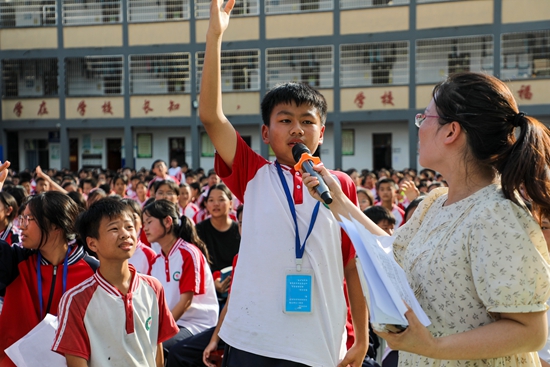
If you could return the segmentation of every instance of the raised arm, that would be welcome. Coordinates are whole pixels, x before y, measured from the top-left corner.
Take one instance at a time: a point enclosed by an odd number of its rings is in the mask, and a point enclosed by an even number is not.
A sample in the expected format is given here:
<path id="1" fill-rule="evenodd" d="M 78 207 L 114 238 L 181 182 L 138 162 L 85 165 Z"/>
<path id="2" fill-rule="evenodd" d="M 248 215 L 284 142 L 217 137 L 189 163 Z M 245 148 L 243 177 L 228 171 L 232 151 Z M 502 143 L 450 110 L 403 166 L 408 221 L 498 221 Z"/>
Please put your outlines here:
<path id="1" fill-rule="evenodd" d="M 40 166 L 37 166 L 35 170 L 37 176 L 40 177 L 49 182 L 50 186 L 50 190 L 62 192 L 62 193 L 67 194 L 68 192 L 64 189 L 51 178 L 50 176 L 43 172 Z"/>
<path id="2" fill-rule="evenodd" d="M 223 34 L 229 23 L 229 16 L 236 0 L 229 0 L 223 9 L 222 6 L 224 0 L 212 0 L 210 10 L 210 18 L 209 25 L 206 37 L 206 49 L 201 84 L 199 111 L 200 118 L 217 152 L 226 164 L 231 168 L 235 155 L 237 142 L 235 129 L 224 115 L 222 105 L 221 78 L 221 47 Z"/>
<path id="3" fill-rule="evenodd" d="M 333 200 L 329 207 L 336 219 L 340 221 L 340 217 L 344 217 L 349 219 L 353 218 L 363 225 L 368 230 L 374 235 L 379 236 L 387 236 L 388 234 L 367 217 L 343 192 L 339 184 L 329 171 L 321 165 L 317 165 L 313 168 L 320 173 L 331 192 Z M 312 176 L 307 172 L 303 172 L 303 183 L 307 186 L 310 193 L 317 200 L 321 201 L 321 199 L 314 188 L 318 185 L 318 181 L 316 177 Z"/>
<path id="4" fill-rule="evenodd" d="M 0 166 L 0 191 L 2 190 L 4 183 L 8 175 L 9 174 L 8 169 L 11 163 L 8 161 L 4 161 Z"/>

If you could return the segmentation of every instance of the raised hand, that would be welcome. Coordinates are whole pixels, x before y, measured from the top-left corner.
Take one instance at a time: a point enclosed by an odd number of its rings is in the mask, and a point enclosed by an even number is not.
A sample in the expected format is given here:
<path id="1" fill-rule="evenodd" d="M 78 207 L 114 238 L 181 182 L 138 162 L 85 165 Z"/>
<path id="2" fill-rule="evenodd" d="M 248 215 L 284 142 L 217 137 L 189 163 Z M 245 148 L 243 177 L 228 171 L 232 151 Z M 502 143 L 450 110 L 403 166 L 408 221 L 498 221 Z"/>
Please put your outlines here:
<path id="1" fill-rule="evenodd" d="M 228 0 L 224 7 L 223 5 L 224 1 L 222 0 L 212 0 L 210 10 L 210 19 L 208 32 L 211 32 L 216 35 L 221 35 L 227 29 L 229 22 L 230 14 L 235 4 L 235 0 Z"/>

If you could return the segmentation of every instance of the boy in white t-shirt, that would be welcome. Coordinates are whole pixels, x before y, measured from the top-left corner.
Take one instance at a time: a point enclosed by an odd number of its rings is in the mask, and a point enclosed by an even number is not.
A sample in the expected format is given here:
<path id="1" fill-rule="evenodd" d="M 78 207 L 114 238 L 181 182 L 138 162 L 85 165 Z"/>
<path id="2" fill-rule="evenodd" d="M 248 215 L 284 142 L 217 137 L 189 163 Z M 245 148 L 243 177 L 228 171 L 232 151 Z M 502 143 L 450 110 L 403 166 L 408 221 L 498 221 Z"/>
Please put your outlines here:
<path id="1" fill-rule="evenodd" d="M 233 278 L 231 303 L 219 336 L 229 345 L 224 355 L 224 365 L 230 367 L 260 366 L 264 367 L 333 366 L 360 366 L 368 348 L 367 311 L 354 260 L 354 250 L 348 238 L 342 235 L 339 225 L 329 211 L 312 198 L 303 186 L 300 172 L 294 169 L 293 146 L 302 142 L 314 153 L 323 140 L 327 106 L 324 97 L 306 84 L 290 83 L 274 87 L 262 100 L 262 140 L 270 145 L 277 159 L 276 163 L 268 161 L 251 150 L 224 115 L 222 108 L 221 83 L 221 52 L 222 36 L 229 23 L 229 14 L 235 2 L 231 0 L 222 8 L 223 0 L 212 0 L 201 87 L 200 118 L 216 150 L 215 170 L 236 197 L 244 203 L 243 230 L 238 263 L 239 269 Z M 353 346 L 346 353 L 345 336 L 346 304 L 343 286 L 344 276 L 347 284 L 356 338 Z M 344 191 L 356 203 L 356 187 L 345 173 L 334 172 L 340 180 Z M 305 242 L 303 257 L 299 250 Z M 307 237 L 309 226 L 313 229 Z"/>
<path id="2" fill-rule="evenodd" d="M 65 356 L 69 367 L 100 367 L 113 365 L 160 367 L 164 365 L 162 342 L 176 334 L 179 330 L 165 302 L 164 291 L 159 281 L 152 277 L 140 274 L 127 262 L 135 250 L 137 241 L 132 213 L 126 204 L 115 198 L 105 198 L 96 202 L 80 216 L 77 224 L 81 237 L 86 240 L 88 247 L 98 255 L 100 266 L 95 275 L 65 293 L 59 305 L 59 324 L 52 350 Z"/>

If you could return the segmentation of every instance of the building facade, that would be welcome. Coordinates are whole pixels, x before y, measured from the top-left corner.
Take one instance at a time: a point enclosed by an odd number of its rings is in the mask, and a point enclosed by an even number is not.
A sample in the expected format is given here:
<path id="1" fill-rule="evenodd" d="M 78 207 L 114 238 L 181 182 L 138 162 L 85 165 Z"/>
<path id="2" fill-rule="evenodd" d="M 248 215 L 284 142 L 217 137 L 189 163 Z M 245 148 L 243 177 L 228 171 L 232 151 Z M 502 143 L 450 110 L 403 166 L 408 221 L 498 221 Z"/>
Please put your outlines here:
<path id="1" fill-rule="evenodd" d="M 422 112 L 430 100 L 432 87 L 449 73 L 466 70 L 496 75 L 508 83 L 523 111 L 550 125 L 550 0 L 237 0 L 222 49 L 222 72 L 225 113 L 252 148 L 268 158 L 270 150 L 261 140 L 260 102 L 263 95 L 278 82 L 301 81 L 318 89 L 326 96 L 329 107 L 325 140 L 319 152 L 327 167 L 367 169 L 417 167 L 417 129 L 414 124 L 414 114 Z M 83 167 L 150 167 L 154 159 L 186 161 L 192 167 L 213 168 L 214 148 L 201 126 L 197 111 L 210 0 L 0 0 L 1 115 L 0 130 L 0 159 L 9 159 L 16 170 L 36 167 L 79 169 Z"/>

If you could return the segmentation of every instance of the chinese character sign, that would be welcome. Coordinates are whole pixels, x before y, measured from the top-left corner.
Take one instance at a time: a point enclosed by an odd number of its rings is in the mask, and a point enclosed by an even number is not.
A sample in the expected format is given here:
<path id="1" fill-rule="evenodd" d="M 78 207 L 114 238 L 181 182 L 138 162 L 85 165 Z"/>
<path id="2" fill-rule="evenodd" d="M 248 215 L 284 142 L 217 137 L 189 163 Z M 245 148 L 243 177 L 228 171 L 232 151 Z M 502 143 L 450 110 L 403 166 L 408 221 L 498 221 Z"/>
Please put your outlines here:
<path id="1" fill-rule="evenodd" d="M 145 113 L 145 114 L 149 114 L 148 113 L 153 111 L 153 110 L 150 106 L 150 102 L 149 100 L 145 100 L 144 102 L 143 109 Z"/>
<path id="2" fill-rule="evenodd" d="M 80 101 L 77 108 L 77 112 L 82 116 L 84 116 L 86 113 L 86 108 L 87 106 L 84 100 Z"/>
<path id="3" fill-rule="evenodd" d="M 381 97 L 381 101 L 384 106 L 389 105 L 387 104 L 394 106 L 392 93 L 390 90 L 389 92 L 385 92 Z"/>
<path id="4" fill-rule="evenodd" d="M 364 104 L 365 96 L 363 92 L 361 92 L 357 94 L 354 101 L 354 104 L 356 104 L 358 108 L 363 108 Z"/>
<path id="5" fill-rule="evenodd" d="M 533 96 L 533 94 L 531 91 L 531 86 L 529 85 L 522 85 L 518 93 L 520 99 L 531 100 Z"/>
<path id="6" fill-rule="evenodd" d="M 39 109 L 37 115 L 40 116 L 47 114 L 48 114 L 48 111 L 46 107 L 46 102 L 44 101 L 43 100 L 39 107 Z"/>
<path id="7" fill-rule="evenodd" d="M 113 113 L 112 106 L 110 101 L 106 101 L 102 106 L 102 110 L 103 114 L 108 114 L 113 115 Z"/>
<path id="8" fill-rule="evenodd" d="M 178 103 L 173 102 L 175 101 L 170 100 L 170 104 L 168 108 L 168 111 L 171 112 L 177 110 L 179 110 L 180 106 L 180 104 Z"/>
<path id="9" fill-rule="evenodd" d="M 20 101 L 18 101 L 14 107 L 13 111 L 16 116 L 19 117 L 21 116 L 23 108 L 22 102 Z"/>

